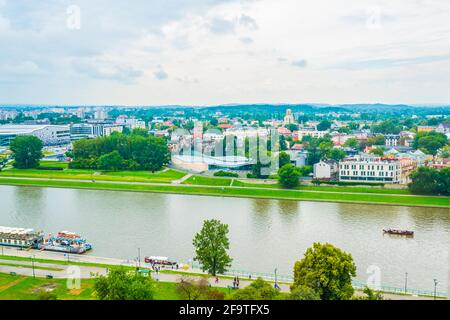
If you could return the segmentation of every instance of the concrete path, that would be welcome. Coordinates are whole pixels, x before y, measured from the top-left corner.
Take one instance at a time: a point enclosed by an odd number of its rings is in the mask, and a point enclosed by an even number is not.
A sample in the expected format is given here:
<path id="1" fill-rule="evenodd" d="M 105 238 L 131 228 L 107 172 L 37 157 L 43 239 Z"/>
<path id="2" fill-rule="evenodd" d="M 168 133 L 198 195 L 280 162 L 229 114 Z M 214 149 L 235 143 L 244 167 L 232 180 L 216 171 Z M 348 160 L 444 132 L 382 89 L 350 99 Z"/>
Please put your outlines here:
<path id="1" fill-rule="evenodd" d="M 25 258 L 33 257 L 39 259 L 92 263 L 135 267 L 137 262 L 133 260 L 125 260 L 87 255 L 70 255 L 68 258 L 65 254 L 53 252 L 33 250 L 26 251 L 8 247 L 0 247 L 4 249 L 0 253 L 10 256 L 15 256 Z M 107 268 L 73 265 L 74 266 L 57 264 L 34 262 L 35 266 L 64 269 L 60 271 L 54 271 L 35 269 L 35 276 L 40 277 L 45 277 L 50 274 L 55 278 L 63 279 L 74 276 L 74 272 L 79 272 L 80 277 L 84 279 L 92 278 L 94 274 L 104 275 L 108 272 Z M 196 274 L 205 274 L 200 270 L 196 269 L 186 270 L 179 269 L 180 274 L 166 273 L 157 273 L 152 271 L 151 275 L 154 280 L 165 282 L 179 282 L 183 276 L 198 279 L 201 277 Z M 0 266 L 0 273 L 6 273 L 15 272 L 18 274 L 26 276 L 33 276 L 33 269 L 29 268 L 10 266 Z M 230 292 L 233 290 L 233 278 L 221 277 L 218 283 L 215 282 L 215 278 L 209 276 L 208 280 L 212 287 L 216 287 L 229 288 Z M 399 295 L 383 293 L 384 299 L 397 300 L 430 300 L 433 298 L 408 295 Z M 6 263 L 27 265 L 31 266 L 31 259 L 29 262 L 17 260 L 3 260 L 0 254 L 0 263 Z M 240 278 L 240 284 L 239 288 L 244 288 L 252 283 L 252 280 L 245 278 Z M 290 292 L 290 284 L 282 283 L 279 284 L 281 292 Z M 141 261 L 141 267 L 152 269 L 151 266 Z M 357 291 L 355 296 L 362 296 L 361 292 Z"/>
<path id="2" fill-rule="evenodd" d="M 172 181 L 172 184 L 181 184 L 188 179 L 194 175 L 192 174 L 186 174 L 186 175 L 182 177 L 182 178 L 178 180 Z"/>

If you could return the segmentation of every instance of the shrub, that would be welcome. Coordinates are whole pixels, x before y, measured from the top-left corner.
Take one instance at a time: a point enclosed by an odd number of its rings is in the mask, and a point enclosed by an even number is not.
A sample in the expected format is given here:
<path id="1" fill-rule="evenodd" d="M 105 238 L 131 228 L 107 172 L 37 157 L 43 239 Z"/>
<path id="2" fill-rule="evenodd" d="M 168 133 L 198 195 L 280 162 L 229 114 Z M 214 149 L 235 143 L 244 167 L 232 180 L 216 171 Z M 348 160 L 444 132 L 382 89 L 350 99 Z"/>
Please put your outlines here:
<path id="1" fill-rule="evenodd" d="M 62 171 L 65 169 L 61 167 L 41 167 L 41 166 L 36 169 L 41 170 L 56 171 Z"/>
<path id="2" fill-rule="evenodd" d="M 219 177 L 231 177 L 238 178 L 239 176 L 238 174 L 233 172 L 225 171 L 221 170 L 223 171 L 218 171 L 214 173 L 214 176 Z"/>

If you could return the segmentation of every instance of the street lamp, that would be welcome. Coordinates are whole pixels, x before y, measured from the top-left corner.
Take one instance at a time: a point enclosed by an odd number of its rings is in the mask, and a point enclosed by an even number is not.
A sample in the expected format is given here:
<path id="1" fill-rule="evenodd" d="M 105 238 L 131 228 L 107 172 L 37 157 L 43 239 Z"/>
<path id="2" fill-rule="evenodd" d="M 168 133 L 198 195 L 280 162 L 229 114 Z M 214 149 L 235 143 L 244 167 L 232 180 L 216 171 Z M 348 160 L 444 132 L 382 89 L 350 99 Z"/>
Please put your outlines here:
<path id="1" fill-rule="evenodd" d="M 275 288 L 277 288 L 278 287 L 277 282 L 277 269 L 276 267 L 274 271 L 275 275 Z"/>
<path id="2" fill-rule="evenodd" d="M 138 248 L 138 255 L 139 269 L 141 267 L 140 252 L 140 248 Z"/>
<path id="3" fill-rule="evenodd" d="M 33 278 L 35 278 L 35 272 L 34 261 L 34 257 L 36 256 L 32 255 L 31 258 L 32 266 Z"/>
<path id="4" fill-rule="evenodd" d="M 434 300 L 436 300 L 436 294 L 437 294 L 436 290 L 438 282 L 437 279 L 434 279 Z"/>
<path id="5" fill-rule="evenodd" d="M 406 271 L 405 276 L 405 295 L 407 292 L 407 284 L 408 278 L 408 274 Z"/>

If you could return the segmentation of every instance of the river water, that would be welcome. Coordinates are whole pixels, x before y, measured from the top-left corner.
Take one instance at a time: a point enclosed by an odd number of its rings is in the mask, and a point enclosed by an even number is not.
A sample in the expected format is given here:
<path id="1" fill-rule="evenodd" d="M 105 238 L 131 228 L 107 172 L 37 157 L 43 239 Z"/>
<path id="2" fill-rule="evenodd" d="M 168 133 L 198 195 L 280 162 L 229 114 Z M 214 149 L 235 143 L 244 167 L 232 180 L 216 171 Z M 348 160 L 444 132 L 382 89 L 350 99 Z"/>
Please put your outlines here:
<path id="1" fill-rule="evenodd" d="M 60 189 L 0 186 L 0 225 L 38 229 L 48 233 L 66 230 L 79 232 L 94 245 L 93 255 L 127 259 L 134 259 L 140 247 L 142 257 L 148 255 L 162 255 L 181 262 L 188 262 L 193 256 L 192 238 L 201 227 L 203 220 L 215 218 L 230 225 L 230 253 L 233 258 L 233 268 L 247 271 L 273 273 L 276 267 L 279 274 L 292 275 L 293 265 L 314 242 L 328 242 L 352 254 L 357 266 L 357 279 L 365 282 L 369 276 L 378 277 L 382 284 L 403 287 L 408 272 L 408 287 L 430 291 L 434 289 L 433 278 L 439 281 L 438 291 L 448 291 L 450 255 L 450 213 L 448 209 L 424 208 L 347 204 L 211 197 L 142 193 Z M 414 238 L 383 235 L 382 228 L 402 228 L 416 231 Z"/>

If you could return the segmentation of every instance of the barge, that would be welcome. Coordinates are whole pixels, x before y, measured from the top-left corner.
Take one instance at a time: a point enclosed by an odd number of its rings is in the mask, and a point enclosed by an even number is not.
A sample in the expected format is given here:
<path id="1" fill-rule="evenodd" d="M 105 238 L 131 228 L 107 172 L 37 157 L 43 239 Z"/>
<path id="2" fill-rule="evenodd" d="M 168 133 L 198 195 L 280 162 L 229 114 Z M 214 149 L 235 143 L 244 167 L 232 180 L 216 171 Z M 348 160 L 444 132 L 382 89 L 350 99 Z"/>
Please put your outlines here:
<path id="1" fill-rule="evenodd" d="M 6 227 L 0 226 L 0 246 L 6 246 L 15 247 L 23 249 L 32 249 L 37 248 L 39 244 L 43 242 L 43 232 L 32 230 L 34 229 L 16 228 Z"/>

